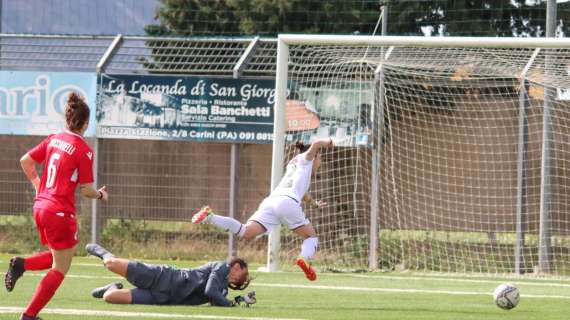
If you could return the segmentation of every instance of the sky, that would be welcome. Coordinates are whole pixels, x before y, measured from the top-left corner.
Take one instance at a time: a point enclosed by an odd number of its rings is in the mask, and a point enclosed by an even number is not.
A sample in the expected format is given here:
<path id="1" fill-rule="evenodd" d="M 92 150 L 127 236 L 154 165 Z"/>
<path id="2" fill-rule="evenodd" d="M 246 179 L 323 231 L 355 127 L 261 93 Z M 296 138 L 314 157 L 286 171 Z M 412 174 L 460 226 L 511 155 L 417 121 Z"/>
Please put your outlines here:
<path id="1" fill-rule="evenodd" d="M 5 33 L 24 33 L 57 34 L 115 35 L 119 33 L 126 35 L 144 35 L 144 25 L 155 23 L 154 17 L 159 0 L 0 0 L 2 2 L 1 31 Z"/>

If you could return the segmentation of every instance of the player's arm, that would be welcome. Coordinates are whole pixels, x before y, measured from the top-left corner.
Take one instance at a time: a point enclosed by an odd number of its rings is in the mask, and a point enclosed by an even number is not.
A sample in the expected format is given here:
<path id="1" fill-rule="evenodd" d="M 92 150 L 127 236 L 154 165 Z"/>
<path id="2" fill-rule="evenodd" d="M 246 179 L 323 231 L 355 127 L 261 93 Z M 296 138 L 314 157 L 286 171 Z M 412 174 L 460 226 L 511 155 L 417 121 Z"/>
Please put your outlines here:
<path id="1" fill-rule="evenodd" d="M 108 200 L 108 194 L 105 185 L 97 190 L 93 184 L 94 180 L 93 173 L 93 154 L 92 150 L 88 149 L 78 153 L 78 165 L 80 189 L 81 194 L 86 198 L 95 199 L 106 201 Z"/>
<path id="2" fill-rule="evenodd" d="M 23 170 L 25 174 L 28 179 L 33 185 L 37 195 L 38 189 L 39 191 L 40 180 L 37 174 L 37 172 L 35 166 L 37 162 L 28 154 L 30 153 L 26 153 L 20 160 L 20 163 Z"/>
<path id="3" fill-rule="evenodd" d="M 39 164 L 45 161 L 47 151 L 47 147 L 51 139 L 52 135 L 50 135 L 40 143 L 23 155 L 20 161 L 21 166 L 23 170 L 29 181 L 31 181 L 35 189 L 37 195 L 40 185 L 40 180 L 37 174 L 35 166 L 37 164 Z"/>
<path id="4" fill-rule="evenodd" d="M 318 139 L 312 142 L 310 147 L 309 148 L 305 153 L 305 159 L 309 161 L 313 161 L 320 149 L 324 147 L 325 148 L 332 147 L 333 143 L 332 138 L 321 138 L 323 139 Z"/>
<path id="5" fill-rule="evenodd" d="M 212 305 L 215 306 L 231 307 L 235 305 L 235 303 L 225 298 L 225 297 L 222 293 L 224 288 L 223 286 L 226 282 L 228 271 L 221 270 L 221 266 L 216 266 L 218 267 L 214 267 L 209 276 L 205 289 L 204 293 L 209 299 Z"/>
<path id="6" fill-rule="evenodd" d="M 108 194 L 106 190 L 106 186 L 104 186 L 97 190 L 94 186 L 93 183 L 88 183 L 86 184 L 81 184 L 80 189 L 81 194 L 86 198 L 103 200 L 106 201 L 108 200 Z"/>
<path id="7" fill-rule="evenodd" d="M 327 206 L 328 204 L 325 202 L 321 200 L 317 200 L 313 199 L 311 195 L 308 193 L 307 193 L 303 196 L 302 200 L 305 205 L 309 207 L 316 208 L 323 208 Z"/>

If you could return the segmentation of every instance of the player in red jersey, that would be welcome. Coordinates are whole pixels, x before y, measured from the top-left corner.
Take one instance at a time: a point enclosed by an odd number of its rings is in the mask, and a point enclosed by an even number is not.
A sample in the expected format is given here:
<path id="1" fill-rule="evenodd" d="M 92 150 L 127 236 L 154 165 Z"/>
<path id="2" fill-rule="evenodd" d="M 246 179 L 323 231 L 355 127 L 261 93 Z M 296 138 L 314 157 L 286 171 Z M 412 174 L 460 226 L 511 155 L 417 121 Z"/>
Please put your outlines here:
<path id="1" fill-rule="evenodd" d="M 49 270 L 40 282 L 31 301 L 21 316 L 21 320 L 35 320 L 40 319 L 37 315 L 50 300 L 62 282 L 70 267 L 78 242 L 78 233 L 75 204 L 75 189 L 79 183 L 82 196 L 107 201 L 108 195 L 105 186 L 97 190 L 93 184 L 93 151 L 82 137 L 89 124 L 90 111 L 84 100 L 77 93 L 71 93 L 68 98 L 65 114 L 67 130 L 57 134 L 51 135 L 24 155 L 20 160 L 23 171 L 32 183 L 36 191 L 33 212 L 37 228 L 42 244 L 47 245 L 49 251 L 41 252 L 27 258 L 17 257 L 12 258 L 5 279 L 5 286 L 9 292 L 13 290 L 17 280 L 28 270 Z M 38 178 L 35 165 L 43 163 L 42 178 Z"/>

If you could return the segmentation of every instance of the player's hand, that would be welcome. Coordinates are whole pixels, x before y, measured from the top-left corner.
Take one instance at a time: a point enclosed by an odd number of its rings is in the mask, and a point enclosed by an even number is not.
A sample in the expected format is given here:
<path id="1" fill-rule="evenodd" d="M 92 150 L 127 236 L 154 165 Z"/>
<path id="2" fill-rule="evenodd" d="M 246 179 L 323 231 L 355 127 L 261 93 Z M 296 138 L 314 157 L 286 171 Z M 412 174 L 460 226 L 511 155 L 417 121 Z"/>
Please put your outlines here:
<path id="1" fill-rule="evenodd" d="M 324 208 L 328 206 L 328 203 L 324 201 L 320 200 L 316 200 L 314 201 L 317 208 L 320 209 Z"/>
<path id="2" fill-rule="evenodd" d="M 108 202 L 108 195 L 107 188 L 108 187 L 104 186 L 99 189 L 98 188 L 98 192 L 103 196 L 99 199 L 106 202 L 107 200 Z"/>
<path id="3" fill-rule="evenodd" d="M 235 297 L 234 300 L 234 305 L 241 305 L 241 303 L 244 303 L 244 306 L 248 307 L 251 305 L 256 303 L 256 296 L 254 291 L 252 292 L 250 292 L 246 295 L 240 295 Z"/>

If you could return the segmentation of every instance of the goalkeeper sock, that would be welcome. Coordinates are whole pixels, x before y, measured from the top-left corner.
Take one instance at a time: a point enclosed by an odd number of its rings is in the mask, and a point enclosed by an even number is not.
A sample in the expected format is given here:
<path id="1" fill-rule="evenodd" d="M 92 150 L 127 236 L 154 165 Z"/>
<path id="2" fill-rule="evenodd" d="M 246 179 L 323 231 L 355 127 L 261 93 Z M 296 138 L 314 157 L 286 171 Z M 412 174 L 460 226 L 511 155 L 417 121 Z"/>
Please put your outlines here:
<path id="1" fill-rule="evenodd" d="M 318 237 L 310 237 L 306 239 L 305 239 L 302 244 L 300 256 L 305 259 L 310 260 L 315 255 L 318 245 Z"/>
<path id="2" fill-rule="evenodd" d="M 232 218 L 228 217 L 220 216 L 215 214 L 211 214 L 208 221 L 212 224 L 219 228 L 237 235 L 241 238 L 245 232 L 246 227 L 238 221 Z"/>

